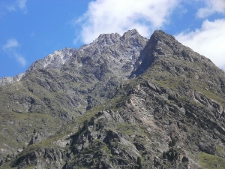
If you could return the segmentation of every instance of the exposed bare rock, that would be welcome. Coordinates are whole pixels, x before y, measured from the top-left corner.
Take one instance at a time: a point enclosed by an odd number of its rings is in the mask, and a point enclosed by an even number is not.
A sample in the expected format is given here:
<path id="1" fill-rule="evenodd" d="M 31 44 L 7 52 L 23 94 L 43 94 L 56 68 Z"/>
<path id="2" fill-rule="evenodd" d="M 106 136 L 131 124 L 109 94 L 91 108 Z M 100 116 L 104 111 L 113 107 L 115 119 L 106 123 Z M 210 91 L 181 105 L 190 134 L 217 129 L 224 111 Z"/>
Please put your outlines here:
<path id="1" fill-rule="evenodd" d="M 18 75 L 13 77 L 4 77 L 0 79 L 0 86 L 6 85 L 12 83 L 18 82 L 22 79 L 25 74 L 26 73 L 22 73 Z"/>

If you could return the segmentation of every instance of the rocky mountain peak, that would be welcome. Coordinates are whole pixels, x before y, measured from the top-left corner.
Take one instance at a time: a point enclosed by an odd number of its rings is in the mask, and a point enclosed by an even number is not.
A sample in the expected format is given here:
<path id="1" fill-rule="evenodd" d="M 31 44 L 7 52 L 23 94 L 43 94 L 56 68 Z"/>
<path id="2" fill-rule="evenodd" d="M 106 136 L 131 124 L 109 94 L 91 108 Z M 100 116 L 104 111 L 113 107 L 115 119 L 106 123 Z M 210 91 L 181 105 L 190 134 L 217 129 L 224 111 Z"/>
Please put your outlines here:
<path id="1" fill-rule="evenodd" d="M 178 42 L 174 37 L 161 31 L 155 31 L 149 40 L 143 37 L 135 30 L 129 30 L 122 35 L 116 34 L 102 34 L 92 43 L 77 49 L 64 49 L 49 55 L 45 58 L 34 63 L 29 69 L 27 73 L 16 78 L 5 78 L 0 84 L 9 81 L 19 81 L 21 82 L 0 86 L 0 146 L 0 167 L 7 168 L 53 168 L 57 169 L 68 168 L 161 168 L 183 169 L 194 168 L 199 169 L 225 166 L 225 74 L 222 70 L 218 69 L 210 60 Z"/>
<path id="2" fill-rule="evenodd" d="M 155 32 L 151 35 L 150 40 L 157 42 L 158 41 L 163 42 L 172 41 L 176 41 L 175 37 L 166 33 L 161 30 L 155 30 L 157 31 L 153 31 Z"/>
<path id="3" fill-rule="evenodd" d="M 131 29 L 133 30 L 129 30 L 123 34 L 124 35 L 120 38 L 122 42 L 123 41 L 127 44 L 135 47 L 136 48 L 140 47 L 141 45 L 142 47 L 143 41 L 147 41 L 147 39 L 140 35 L 136 29 Z"/>
<path id="4" fill-rule="evenodd" d="M 151 36 L 146 45 L 142 51 L 139 59 L 136 64 L 139 65 L 135 71 L 131 74 L 131 77 L 140 75 L 141 74 L 145 72 L 157 58 L 165 57 L 169 57 L 173 56 L 174 52 L 173 49 L 171 49 L 174 44 L 176 44 L 176 46 L 181 46 L 181 44 L 172 36 L 167 34 L 160 30 L 156 30 Z"/>
<path id="5" fill-rule="evenodd" d="M 160 30 L 156 30 L 152 35 L 149 40 L 148 43 L 148 45 L 146 45 L 146 50 L 152 49 L 151 50 L 151 51 L 155 58 L 156 56 L 161 57 L 159 56 L 169 57 L 174 55 L 174 49 L 182 50 L 187 48 L 187 47 L 182 45 L 181 43 L 176 40 L 174 36 L 167 34 L 164 32 Z"/>
<path id="6" fill-rule="evenodd" d="M 98 38 L 94 41 L 94 43 L 98 43 L 100 45 L 111 45 L 119 41 L 121 36 L 117 33 L 113 33 L 111 34 L 100 34 Z"/>
<path id="7" fill-rule="evenodd" d="M 137 69 L 131 74 L 137 76 L 145 72 L 156 60 L 160 60 L 165 63 L 171 64 L 173 61 L 173 65 L 177 67 L 181 67 L 179 61 L 182 61 L 182 63 L 186 62 L 186 65 L 191 65 L 191 63 L 197 62 L 201 62 L 206 64 L 212 67 L 216 67 L 215 66 L 210 60 L 203 56 L 193 51 L 193 50 L 177 41 L 174 36 L 167 34 L 164 32 L 160 30 L 156 30 L 152 35 L 148 41 L 145 47 L 142 52 L 143 59 L 138 61 L 141 63 Z M 169 69 L 169 67 L 166 68 Z"/>
<path id="8" fill-rule="evenodd" d="M 122 36 L 117 33 L 105 34 L 100 34 L 98 38 L 93 41 L 93 42 L 88 45 L 86 45 L 80 48 L 86 48 L 90 46 L 96 46 L 100 47 L 107 46 L 111 46 L 115 44 L 125 43 L 129 45 L 136 45 L 137 47 L 140 45 L 137 45 L 143 42 L 143 39 L 148 40 L 146 39 L 140 35 L 136 29 L 131 29 L 133 30 L 129 30 L 122 35 Z"/>
<path id="9" fill-rule="evenodd" d="M 140 55 L 141 49 L 142 51 L 145 45 L 146 45 L 147 39 L 143 37 L 135 30 L 129 30 L 122 35 L 124 36 L 120 36 L 118 33 L 106 34 L 101 34 L 98 38 L 88 45 L 82 46 L 79 50 L 78 48 L 79 55 L 81 55 L 83 59 L 81 59 L 85 61 L 89 60 L 88 64 L 92 63 L 93 65 L 104 64 L 104 66 L 102 65 L 104 68 L 107 64 L 107 69 L 118 76 L 118 77 L 127 78 L 130 74 L 134 68 L 134 64 L 139 57 Z M 86 62 L 83 62 L 83 66 L 87 66 Z"/>
<path id="10" fill-rule="evenodd" d="M 39 60 L 38 60 L 31 65 L 28 69 L 27 71 L 29 72 L 38 69 L 43 69 L 53 67 L 51 68 L 56 68 L 64 64 L 72 55 L 76 50 L 72 48 L 66 48 L 62 50 L 58 50 L 51 54 L 50 54 L 43 59 Z"/>
<path id="11" fill-rule="evenodd" d="M 123 37 L 126 38 L 134 37 L 141 36 L 136 29 L 131 29 L 133 30 L 129 30 L 123 34 Z"/>

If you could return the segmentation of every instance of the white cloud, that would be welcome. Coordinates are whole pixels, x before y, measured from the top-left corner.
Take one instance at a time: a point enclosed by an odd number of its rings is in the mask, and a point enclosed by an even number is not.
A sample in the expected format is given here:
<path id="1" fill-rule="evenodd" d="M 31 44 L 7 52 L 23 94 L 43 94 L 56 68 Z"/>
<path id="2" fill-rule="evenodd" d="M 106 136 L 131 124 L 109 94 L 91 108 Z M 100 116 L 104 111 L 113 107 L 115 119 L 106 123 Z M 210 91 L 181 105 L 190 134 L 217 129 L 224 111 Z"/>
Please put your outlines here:
<path id="1" fill-rule="evenodd" d="M 18 3 L 18 7 L 22 10 L 24 14 L 27 14 L 28 11 L 26 6 L 27 0 L 18 0 L 17 3 Z"/>
<path id="2" fill-rule="evenodd" d="M 15 39 L 11 39 L 7 40 L 6 44 L 3 45 L 2 48 L 4 52 L 11 57 L 13 57 L 23 66 L 27 65 L 26 64 L 26 60 L 22 55 L 18 53 L 16 49 L 20 46 L 19 42 Z"/>
<path id="3" fill-rule="evenodd" d="M 200 8 L 197 13 L 197 17 L 201 18 L 205 18 L 211 15 L 216 13 L 220 13 L 225 14 L 225 0 L 204 0 L 204 1 L 206 5 L 204 8 Z"/>
<path id="4" fill-rule="evenodd" d="M 225 70 L 225 42 L 224 44 L 225 36 L 225 19 L 219 19 L 212 22 L 207 20 L 204 21 L 201 28 L 194 31 L 188 32 L 183 32 L 175 37 L 185 45 L 189 46 L 191 48 L 199 53 L 204 55 L 209 58 L 219 67 Z"/>
<path id="5" fill-rule="evenodd" d="M 151 34 L 153 30 L 158 29 L 165 25 L 168 22 L 170 14 L 177 4 L 179 0 L 159 0 L 155 1 L 143 0 L 139 1 L 135 0 L 97 0 L 89 3 L 88 11 L 80 18 L 76 20 L 75 24 L 81 24 L 82 28 L 81 37 L 83 42 L 88 43 L 92 42 L 96 38 L 103 33 L 112 33 L 116 32 L 118 33 L 122 33 L 130 29 L 136 28 L 140 34 L 147 37 Z"/>
<path id="6" fill-rule="evenodd" d="M 19 8 L 24 9 L 26 8 L 26 4 L 27 0 L 19 0 L 17 1 L 18 3 Z"/>
<path id="7" fill-rule="evenodd" d="M 6 7 L 8 11 L 16 11 L 16 10 L 14 6 L 8 6 Z"/>
<path id="8" fill-rule="evenodd" d="M 26 14 L 28 10 L 27 9 L 27 5 L 26 7 L 27 0 L 15 0 L 14 2 L 7 6 L 6 7 L 7 10 L 11 12 L 14 12 L 18 10 L 18 9 L 22 10 L 24 14 Z"/>
<path id="9" fill-rule="evenodd" d="M 11 39 L 7 40 L 7 41 L 5 45 L 3 45 L 2 49 L 5 50 L 12 48 L 18 47 L 19 45 L 18 41 L 15 39 Z"/>
<path id="10" fill-rule="evenodd" d="M 26 65 L 26 61 L 24 57 L 17 53 L 14 53 L 14 56 L 21 65 L 24 66 Z"/>

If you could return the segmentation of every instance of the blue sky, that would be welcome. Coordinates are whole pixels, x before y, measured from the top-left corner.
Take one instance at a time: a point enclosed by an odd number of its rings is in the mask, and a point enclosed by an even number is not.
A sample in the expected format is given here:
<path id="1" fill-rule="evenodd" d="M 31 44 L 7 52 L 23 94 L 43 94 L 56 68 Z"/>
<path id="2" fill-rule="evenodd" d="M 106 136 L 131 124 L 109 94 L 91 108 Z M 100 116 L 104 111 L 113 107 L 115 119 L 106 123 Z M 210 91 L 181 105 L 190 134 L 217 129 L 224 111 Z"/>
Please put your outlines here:
<path id="1" fill-rule="evenodd" d="M 84 44 L 92 42 L 99 34 L 116 32 L 122 35 L 125 31 L 136 28 L 142 36 L 149 38 L 155 29 L 160 29 L 175 36 L 181 42 L 201 54 L 211 59 L 216 65 L 225 70 L 225 0 L 138 0 L 77 0 L 68 0 L 64 1 L 60 0 L 0 0 L 0 77 L 14 76 L 20 73 L 25 72 L 30 65 L 37 60 L 43 58 L 49 54 L 66 47 L 73 48 L 78 48 Z"/>

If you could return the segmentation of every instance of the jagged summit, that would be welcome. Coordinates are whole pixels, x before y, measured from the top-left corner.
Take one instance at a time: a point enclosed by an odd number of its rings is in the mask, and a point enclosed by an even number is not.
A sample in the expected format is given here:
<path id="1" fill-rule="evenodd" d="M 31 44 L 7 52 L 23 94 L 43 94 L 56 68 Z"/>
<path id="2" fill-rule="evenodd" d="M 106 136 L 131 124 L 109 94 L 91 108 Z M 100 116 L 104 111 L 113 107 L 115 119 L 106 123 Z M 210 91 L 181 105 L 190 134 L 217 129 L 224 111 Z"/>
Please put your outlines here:
<path id="1" fill-rule="evenodd" d="M 90 44 L 82 46 L 79 50 L 81 51 L 91 47 L 92 49 L 92 46 L 97 47 L 97 52 L 100 48 L 100 51 L 107 46 L 111 46 L 116 45 L 116 46 L 120 45 L 124 43 L 128 45 L 133 48 L 138 48 L 138 50 L 142 49 L 147 40 L 140 35 L 136 29 L 131 29 L 133 30 L 129 30 L 122 35 L 122 36 L 117 33 L 107 34 L 103 34 L 99 35 L 99 37 Z M 29 72 L 40 69 L 55 68 L 61 67 L 63 65 L 73 56 L 76 50 L 77 49 L 69 48 L 64 48 L 66 49 L 55 51 L 54 53 L 50 54 L 44 58 L 36 61 L 28 68 L 27 72 Z M 0 80 L 0 86 L 2 85 L 9 84 L 11 83 L 20 81 L 26 74 L 27 73 L 23 73 L 19 75 L 14 77 L 5 77 L 1 79 Z M 138 53 L 134 54 L 138 56 Z M 118 51 L 120 50 L 118 47 Z"/>
<path id="2" fill-rule="evenodd" d="M 69 169 L 76 168 L 160 168 L 183 169 L 193 168 L 200 169 L 215 166 L 225 166 L 225 77 L 225 73 L 214 65 L 210 60 L 178 42 L 174 37 L 161 31 L 155 31 L 149 39 L 144 38 L 135 30 L 126 31 L 122 36 L 118 34 L 107 34 L 101 35 L 93 42 L 78 49 L 65 49 L 57 51 L 34 63 L 25 74 L 15 79 L 9 79 L 11 83 L 0 87 L 0 166 L 4 168 L 50 168 L 60 169 L 65 168 Z M 8 79 L 3 79 L 5 84 Z"/>
<path id="3" fill-rule="evenodd" d="M 133 71 L 131 77 L 136 76 L 138 76 L 146 71 L 157 60 L 161 60 L 162 62 L 169 63 L 173 62 L 176 66 L 177 67 L 183 67 L 179 64 L 184 63 L 184 67 L 187 67 L 187 65 L 192 65 L 195 63 L 204 63 L 209 66 L 213 68 L 217 67 L 207 58 L 194 51 L 193 50 L 177 41 L 174 36 L 167 34 L 160 30 L 156 30 L 152 35 L 148 41 L 145 47 L 141 53 L 142 56 L 144 56 L 142 60 L 138 60 L 139 65 L 137 69 Z M 198 67 L 194 67 L 190 69 L 196 69 L 200 67 Z M 166 68 L 169 69 L 169 67 Z"/>
<path id="4" fill-rule="evenodd" d="M 186 48 L 176 40 L 173 36 L 169 35 L 164 32 L 160 30 L 156 30 L 151 36 L 142 52 L 141 53 L 142 58 L 138 60 L 137 65 L 138 63 L 138 65 L 137 69 L 132 72 L 131 77 L 136 76 L 138 76 L 146 71 L 157 58 L 164 57 L 162 58 L 169 57 L 174 57 L 174 45 L 175 47 L 175 48 L 179 48 L 182 50 L 181 48 Z"/>
<path id="5" fill-rule="evenodd" d="M 117 33 L 107 34 L 102 34 L 90 44 L 82 46 L 81 48 L 76 50 L 72 48 L 66 48 L 62 50 L 55 51 L 54 53 L 47 56 L 43 59 L 39 60 L 32 64 L 28 70 L 29 71 L 31 71 L 35 69 L 43 69 L 50 68 L 59 67 L 66 63 L 71 57 L 76 57 L 76 52 L 81 53 L 84 51 L 88 52 L 86 51 L 92 52 L 92 50 L 95 50 L 95 53 L 91 53 L 91 55 L 104 53 L 107 48 L 114 48 L 111 50 L 113 50 L 118 53 L 120 52 L 121 48 L 126 48 L 125 44 L 126 45 L 130 46 L 130 48 L 139 48 L 136 50 L 141 50 L 145 44 L 147 40 L 147 39 L 143 37 L 138 33 L 136 29 L 132 29 L 134 30 L 129 30 L 126 32 L 121 36 Z M 94 56 L 93 59 L 95 59 Z"/>
<path id="6" fill-rule="evenodd" d="M 183 45 L 179 42 L 171 35 L 167 34 L 161 30 L 156 30 L 151 36 L 149 40 L 141 36 L 136 29 L 126 31 L 122 36 L 117 33 L 107 34 L 102 34 L 96 39 L 92 43 L 85 45 L 78 49 L 68 48 L 61 50 L 56 51 L 52 54 L 50 54 L 44 58 L 39 60 L 35 62 L 28 68 L 27 72 L 17 77 L 11 78 L 6 78 L 0 79 L 0 85 L 3 85 L 19 81 L 26 75 L 26 73 L 41 69 L 58 68 L 62 67 L 69 62 L 75 61 L 76 67 L 81 67 L 85 58 L 90 57 L 91 60 L 95 62 L 101 62 L 105 64 L 109 67 L 110 71 L 115 71 L 117 75 L 122 73 L 120 72 L 126 72 L 125 75 L 127 77 L 133 77 L 138 76 L 146 71 L 157 58 L 183 58 L 184 60 L 193 62 L 201 60 L 210 61 L 210 60 L 200 55 L 189 48 Z M 76 58 L 83 58 L 78 63 Z M 213 64 L 212 62 L 208 64 Z"/>
<path id="7" fill-rule="evenodd" d="M 112 45 L 117 42 L 119 41 L 121 36 L 117 33 L 114 33 L 110 34 L 100 34 L 98 38 L 94 40 L 93 44 L 94 43 L 96 43 L 100 45 L 105 45 L 103 46 L 108 45 Z"/>
<path id="8" fill-rule="evenodd" d="M 138 38 L 136 37 L 141 36 L 137 30 L 135 29 L 131 29 L 133 30 L 129 30 L 122 35 L 122 36 L 124 39 L 127 38 L 133 37 L 134 38 Z"/>
<path id="9" fill-rule="evenodd" d="M 171 40 L 169 41 L 173 40 L 176 40 L 174 36 L 168 34 L 161 30 L 155 30 L 153 34 L 151 35 L 150 40 L 151 38 L 154 39 L 156 41 L 162 41 Z"/>
<path id="10" fill-rule="evenodd" d="M 121 36 L 121 35 L 117 33 L 105 34 L 100 34 L 98 38 L 97 38 L 91 43 L 83 46 L 83 47 L 80 48 L 83 49 L 90 46 L 96 46 L 101 47 L 113 45 L 122 43 L 126 42 L 127 43 L 134 43 L 135 40 L 140 40 L 144 38 L 144 37 L 141 36 L 136 29 L 131 29 L 133 30 L 129 30 L 126 32 Z"/>
<path id="11" fill-rule="evenodd" d="M 64 64 L 66 63 L 66 62 L 72 55 L 76 50 L 72 48 L 66 48 L 62 50 L 58 50 L 51 54 L 50 54 L 43 59 L 39 60 L 38 60 L 31 65 L 28 69 L 28 72 L 31 71 L 38 69 L 55 68 L 59 67 Z"/>

